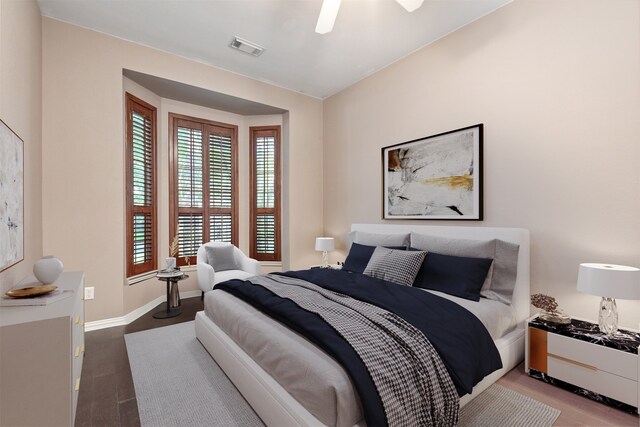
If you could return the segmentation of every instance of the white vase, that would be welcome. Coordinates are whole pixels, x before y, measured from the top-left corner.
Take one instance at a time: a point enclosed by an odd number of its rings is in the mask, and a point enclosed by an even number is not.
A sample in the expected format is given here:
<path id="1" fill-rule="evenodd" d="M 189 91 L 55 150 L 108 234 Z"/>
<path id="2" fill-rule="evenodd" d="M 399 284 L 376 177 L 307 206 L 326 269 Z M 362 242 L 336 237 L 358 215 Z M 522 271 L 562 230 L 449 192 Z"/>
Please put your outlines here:
<path id="1" fill-rule="evenodd" d="M 41 283 L 46 284 L 50 284 L 55 282 L 60 275 L 63 270 L 63 263 L 58 259 L 53 256 L 44 256 L 34 264 L 33 271 L 34 275 Z"/>
<path id="2" fill-rule="evenodd" d="M 169 257 L 165 259 L 166 266 L 165 267 L 166 270 L 174 270 L 176 266 L 176 258 L 174 257 Z"/>

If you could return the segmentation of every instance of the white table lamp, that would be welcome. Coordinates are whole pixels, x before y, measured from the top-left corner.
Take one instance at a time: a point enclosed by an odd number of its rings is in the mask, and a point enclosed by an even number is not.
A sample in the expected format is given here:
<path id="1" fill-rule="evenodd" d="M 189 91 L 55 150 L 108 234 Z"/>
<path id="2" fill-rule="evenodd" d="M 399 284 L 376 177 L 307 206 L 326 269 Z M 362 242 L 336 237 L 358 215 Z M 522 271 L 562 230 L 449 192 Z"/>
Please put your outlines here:
<path id="1" fill-rule="evenodd" d="M 322 260 L 322 267 L 328 267 L 328 252 L 334 250 L 335 248 L 334 242 L 334 238 L 328 237 L 317 237 L 315 243 L 315 251 L 323 251 Z"/>
<path id="2" fill-rule="evenodd" d="M 633 267 L 609 264 L 587 263 L 582 263 L 579 268 L 577 287 L 579 291 L 603 297 L 600 303 L 599 320 L 599 325 L 601 332 L 610 335 L 614 335 L 618 329 L 618 313 L 615 298 L 635 300 L 640 299 L 640 269 Z"/>

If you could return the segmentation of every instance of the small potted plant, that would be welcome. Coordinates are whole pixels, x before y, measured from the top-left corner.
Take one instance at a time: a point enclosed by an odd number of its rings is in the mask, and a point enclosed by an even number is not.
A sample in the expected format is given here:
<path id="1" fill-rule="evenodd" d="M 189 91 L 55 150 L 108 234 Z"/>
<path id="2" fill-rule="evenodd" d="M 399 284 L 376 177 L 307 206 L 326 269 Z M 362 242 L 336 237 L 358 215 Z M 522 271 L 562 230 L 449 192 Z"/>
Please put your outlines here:
<path id="1" fill-rule="evenodd" d="M 568 324 L 571 322 L 571 318 L 563 313 L 559 307 L 554 297 L 542 294 L 535 294 L 531 296 L 531 304 L 535 307 L 541 310 L 539 318 L 550 323 L 563 324 Z"/>
<path id="2" fill-rule="evenodd" d="M 169 246 L 169 251 L 170 255 L 173 259 L 173 268 L 180 269 L 178 268 L 177 268 L 175 263 L 175 259 L 179 251 L 179 242 L 177 233 Z"/>
<path id="3" fill-rule="evenodd" d="M 175 258 L 178 254 L 179 250 L 179 237 L 177 233 L 169 246 L 169 250 L 171 257 Z M 190 257 L 186 254 L 183 258 L 187 266 L 190 266 Z"/>

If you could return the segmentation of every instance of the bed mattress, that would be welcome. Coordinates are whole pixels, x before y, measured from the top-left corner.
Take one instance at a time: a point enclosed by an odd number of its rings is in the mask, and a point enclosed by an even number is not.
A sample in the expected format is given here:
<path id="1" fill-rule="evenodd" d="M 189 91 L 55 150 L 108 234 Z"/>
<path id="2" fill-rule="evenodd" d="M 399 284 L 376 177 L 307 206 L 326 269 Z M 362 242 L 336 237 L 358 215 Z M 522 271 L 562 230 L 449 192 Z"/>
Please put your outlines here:
<path id="1" fill-rule="evenodd" d="M 221 290 L 205 293 L 205 314 L 296 399 L 303 406 L 324 424 L 331 426 L 353 426 L 363 418 L 359 397 L 348 375 L 339 364 L 318 347 L 297 333 L 262 313 L 246 303 Z M 433 293 L 458 303 L 478 317 L 485 326 L 495 341 L 515 326 L 515 316 L 512 308 L 499 302 L 483 299 L 479 302 L 473 302 L 437 292 Z"/>

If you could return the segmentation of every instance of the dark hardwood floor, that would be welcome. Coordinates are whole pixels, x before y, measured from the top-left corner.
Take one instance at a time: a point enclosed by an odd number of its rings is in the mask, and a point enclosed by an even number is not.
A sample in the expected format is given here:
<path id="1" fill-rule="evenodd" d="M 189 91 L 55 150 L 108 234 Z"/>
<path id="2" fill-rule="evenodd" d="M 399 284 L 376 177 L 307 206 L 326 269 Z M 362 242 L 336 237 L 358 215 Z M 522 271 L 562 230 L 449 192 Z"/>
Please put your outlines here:
<path id="1" fill-rule="evenodd" d="M 165 308 L 164 303 L 127 326 L 116 327 L 85 333 L 85 356 L 75 426 L 140 426 L 137 402 L 124 339 L 125 334 L 193 320 L 197 311 L 203 310 L 203 303 L 197 298 L 182 299 L 182 314 L 174 318 L 161 320 L 152 318 L 153 313 Z M 636 426 L 640 425 L 638 416 L 618 410 L 531 378 L 524 373 L 524 365 L 520 364 L 497 382 L 502 385 L 563 411 L 554 426 Z"/>
<path id="2" fill-rule="evenodd" d="M 85 336 L 85 351 L 75 424 L 77 426 L 140 426 L 137 402 L 124 338 L 125 334 L 151 329 L 194 320 L 196 312 L 203 310 L 203 304 L 198 297 L 182 299 L 182 312 L 179 316 L 168 319 L 156 319 L 151 316 L 166 307 L 165 302 L 128 325 L 87 332 Z"/>

